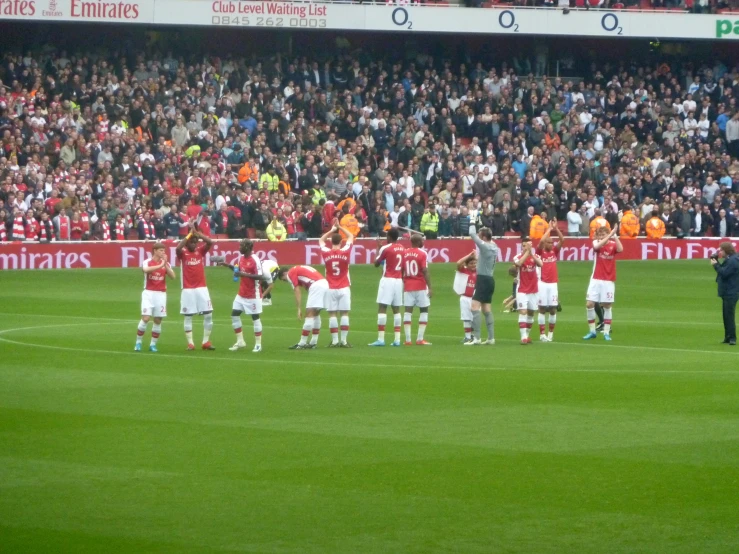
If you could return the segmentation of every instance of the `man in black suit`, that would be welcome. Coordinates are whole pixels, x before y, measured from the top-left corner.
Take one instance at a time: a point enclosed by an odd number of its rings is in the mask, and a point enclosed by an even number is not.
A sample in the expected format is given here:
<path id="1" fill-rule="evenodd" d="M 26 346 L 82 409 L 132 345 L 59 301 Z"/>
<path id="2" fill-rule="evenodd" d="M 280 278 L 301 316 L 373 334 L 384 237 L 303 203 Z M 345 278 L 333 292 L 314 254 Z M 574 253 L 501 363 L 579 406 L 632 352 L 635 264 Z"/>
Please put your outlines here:
<path id="1" fill-rule="evenodd" d="M 739 259 L 736 254 L 735 248 L 731 242 L 722 242 L 719 247 L 719 251 L 710 260 L 717 274 L 716 279 L 718 286 L 718 296 L 722 298 L 723 308 L 723 321 L 725 332 L 724 344 L 736 345 L 736 330 L 735 317 L 736 305 L 739 298 Z M 719 259 L 724 259 L 723 263 L 719 263 Z"/>

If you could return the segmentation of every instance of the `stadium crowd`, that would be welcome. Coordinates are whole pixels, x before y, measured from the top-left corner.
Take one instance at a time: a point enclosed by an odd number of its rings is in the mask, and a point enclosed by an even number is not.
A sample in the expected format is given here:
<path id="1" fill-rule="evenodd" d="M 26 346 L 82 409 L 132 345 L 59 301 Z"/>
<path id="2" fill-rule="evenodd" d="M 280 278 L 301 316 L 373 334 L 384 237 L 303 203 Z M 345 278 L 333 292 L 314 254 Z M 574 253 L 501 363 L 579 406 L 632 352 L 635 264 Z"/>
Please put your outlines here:
<path id="1" fill-rule="evenodd" d="M 537 76 L 507 62 L 456 64 L 421 55 L 414 62 L 361 61 L 345 54 L 326 61 L 276 56 L 261 61 L 233 58 L 178 59 L 170 53 L 130 58 L 77 55 L 56 51 L 44 54 L 6 52 L 0 63 L 0 241 L 163 239 L 184 236 L 192 218 L 205 234 L 285 240 L 320 237 L 336 218 L 355 235 L 380 236 L 392 227 L 410 227 L 432 237 L 467 236 L 470 224 L 489 227 L 495 235 L 532 234 L 555 217 L 568 235 L 587 235 L 593 227 L 623 221 L 622 236 L 739 236 L 739 66 L 731 68 L 718 61 L 700 66 L 634 65 L 591 67 L 582 80 Z"/>

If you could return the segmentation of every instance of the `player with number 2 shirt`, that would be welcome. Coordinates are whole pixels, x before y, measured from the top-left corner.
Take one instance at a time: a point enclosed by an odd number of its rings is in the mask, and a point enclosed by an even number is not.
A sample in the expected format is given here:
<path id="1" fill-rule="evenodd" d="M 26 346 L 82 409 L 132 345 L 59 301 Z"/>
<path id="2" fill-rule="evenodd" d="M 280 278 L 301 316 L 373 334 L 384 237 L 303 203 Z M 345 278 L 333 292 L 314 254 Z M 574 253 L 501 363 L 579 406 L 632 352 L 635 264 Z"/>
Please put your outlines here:
<path id="1" fill-rule="evenodd" d="M 167 316 L 166 309 L 167 302 L 166 293 L 166 277 L 174 278 L 175 274 L 167 261 L 165 244 L 155 243 L 152 248 L 152 257 L 145 261 L 142 267 L 145 278 L 144 283 L 145 287 L 141 298 L 141 319 L 138 325 L 136 341 L 134 351 L 141 351 L 141 345 L 149 320 L 153 317 L 151 340 L 149 348 L 150 352 L 157 352 L 157 342 L 160 336 L 162 319 Z"/>
<path id="2" fill-rule="evenodd" d="M 403 273 L 402 268 L 404 247 L 398 243 L 399 233 L 396 228 L 390 228 L 387 233 L 387 243 L 381 246 L 378 239 L 378 249 L 374 263 L 375 267 L 382 266 L 383 272 L 379 285 L 377 297 L 378 311 L 377 323 L 378 329 L 378 339 L 368 346 L 385 346 L 385 330 L 387 322 L 387 306 L 391 307 L 393 314 L 394 340 L 390 345 L 397 347 L 401 345 L 401 320 L 400 309 L 403 304 Z"/>

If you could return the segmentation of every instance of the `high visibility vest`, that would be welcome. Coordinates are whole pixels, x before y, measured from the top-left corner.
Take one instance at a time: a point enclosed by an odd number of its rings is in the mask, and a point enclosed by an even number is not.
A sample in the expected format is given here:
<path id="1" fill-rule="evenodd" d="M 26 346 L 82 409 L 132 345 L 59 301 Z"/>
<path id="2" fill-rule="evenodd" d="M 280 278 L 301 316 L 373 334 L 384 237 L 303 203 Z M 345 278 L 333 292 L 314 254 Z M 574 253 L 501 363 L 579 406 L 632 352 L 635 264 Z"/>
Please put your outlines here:
<path id="1" fill-rule="evenodd" d="M 279 186 L 279 178 L 277 175 L 271 176 L 268 172 L 262 175 L 260 182 L 260 190 L 266 190 L 270 192 L 274 192 L 278 190 Z"/>
<path id="2" fill-rule="evenodd" d="M 533 240 L 540 240 L 548 228 L 548 224 L 539 215 L 535 215 L 532 219 L 530 223 L 529 237 Z"/>
<path id="3" fill-rule="evenodd" d="M 590 222 L 590 233 L 589 235 L 592 240 L 595 235 L 596 230 L 601 227 L 606 227 L 610 231 L 611 227 L 607 220 L 603 216 L 599 216 L 595 218 Z"/>
<path id="4" fill-rule="evenodd" d="M 438 227 L 439 221 L 438 214 L 429 212 L 424 214 L 421 219 L 420 226 L 420 230 L 423 232 L 431 232 L 435 233 L 438 231 Z"/>
<path id="5" fill-rule="evenodd" d="M 646 224 L 646 229 L 645 229 L 647 237 L 651 239 L 658 239 L 663 237 L 665 233 L 665 225 L 663 220 L 659 217 L 652 217 Z"/>
<path id="6" fill-rule="evenodd" d="M 620 224 L 619 233 L 621 238 L 634 238 L 638 236 L 640 228 L 639 220 L 636 215 L 629 211 L 623 215 Z"/>
<path id="7" fill-rule="evenodd" d="M 340 225 L 351 233 L 353 237 L 357 237 L 359 234 L 361 229 L 357 220 L 352 214 L 347 214 L 342 217 L 340 221 Z M 348 238 L 343 232 L 341 232 L 342 237 L 345 241 Z"/>

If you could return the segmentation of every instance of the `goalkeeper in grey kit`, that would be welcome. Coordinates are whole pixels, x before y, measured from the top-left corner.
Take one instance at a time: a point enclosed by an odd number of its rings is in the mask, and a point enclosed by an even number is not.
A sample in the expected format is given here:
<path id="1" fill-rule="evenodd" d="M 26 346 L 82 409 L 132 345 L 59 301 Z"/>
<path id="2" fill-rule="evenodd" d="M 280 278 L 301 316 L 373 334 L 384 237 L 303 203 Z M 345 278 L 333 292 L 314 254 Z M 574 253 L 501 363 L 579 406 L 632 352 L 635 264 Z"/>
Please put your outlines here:
<path id="1" fill-rule="evenodd" d="M 477 232 L 474 223 L 470 225 L 469 233 L 478 248 L 477 279 L 471 305 L 472 314 L 473 338 L 464 345 L 482 345 L 481 335 L 482 318 L 484 314 L 488 337 L 484 344 L 495 344 L 494 333 L 494 319 L 491 309 L 492 299 L 495 287 L 495 283 L 493 275 L 498 253 L 498 247 L 492 240 L 492 233 L 489 228 L 483 227 Z"/>

